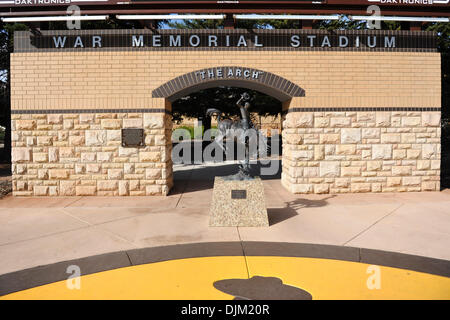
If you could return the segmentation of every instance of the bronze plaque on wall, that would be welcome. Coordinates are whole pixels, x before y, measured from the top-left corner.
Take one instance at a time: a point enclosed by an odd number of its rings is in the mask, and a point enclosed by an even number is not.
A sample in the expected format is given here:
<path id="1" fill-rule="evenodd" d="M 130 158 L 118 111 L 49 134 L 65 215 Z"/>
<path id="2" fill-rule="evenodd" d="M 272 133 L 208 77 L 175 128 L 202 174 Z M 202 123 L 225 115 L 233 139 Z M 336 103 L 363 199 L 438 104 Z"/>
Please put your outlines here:
<path id="1" fill-rule="evenodd" d="M 130 129 L 122 129 L 122 146 L 125 147 L 137 147 L 144 146 L 144 130 L 142 129 L 128 128 Z"/>

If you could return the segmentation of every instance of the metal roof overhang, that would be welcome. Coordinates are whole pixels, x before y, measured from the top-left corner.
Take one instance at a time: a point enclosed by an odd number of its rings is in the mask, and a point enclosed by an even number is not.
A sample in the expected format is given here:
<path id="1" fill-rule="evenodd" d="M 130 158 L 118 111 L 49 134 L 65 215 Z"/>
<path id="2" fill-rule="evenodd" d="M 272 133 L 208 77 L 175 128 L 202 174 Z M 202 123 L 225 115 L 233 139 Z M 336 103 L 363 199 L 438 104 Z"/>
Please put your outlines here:
<path id="1" fill-rule="evenodd" d="M 59 16 L 67 14 L 66 10 L 69 5 L 76 5 L 80 7 L 82 15 L 151 14 L 186 13 L 193 14 L 197 13 L 208 14 L 214 13 L 237 14 L 252 13 L 257 14 L 294 14 L 317 15 L 327 14 L 367 15 L 367 7 L 371 5 L 378 5 L 381 9 L 381 15 L 386 16 L 431 17 L 450 17 L 450 0 L 428 0 L 412 1 L 415 3 L 406 3 L 402 0 L 393 0 L 394 3 L 383 3 L 379 0 L 280 0 L 276 1 L 246 0 L 220 0 L 216 1 L 206 0 L 187 1 L 179 0 L 130 0 L 126 1 L 120 0 L 0 0 L 0 17 L 29 16 Z"/>

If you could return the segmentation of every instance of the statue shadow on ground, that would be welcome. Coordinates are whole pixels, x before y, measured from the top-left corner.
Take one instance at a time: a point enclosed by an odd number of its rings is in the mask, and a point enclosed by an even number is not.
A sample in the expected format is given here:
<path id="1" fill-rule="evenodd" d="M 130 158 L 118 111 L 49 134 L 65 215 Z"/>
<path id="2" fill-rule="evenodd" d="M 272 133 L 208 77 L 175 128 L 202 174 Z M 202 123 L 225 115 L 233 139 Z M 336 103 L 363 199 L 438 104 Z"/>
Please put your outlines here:
<path id="1" fill-rule="evenodd" d="M 226 279 L 217 281 L 213 283 L 214 288 L 227 294 L 234 296 L 234 300 L 312 300 L 312 296 L 310 293 L 303 289 L 283 283 L 282 279 L 275 277 L 271 277 L 255 276 L 249 279 Z"/>
<path id="2" fill-rule="evenodd" d="M 335 194 L 322 199 L 313 200 L 311 199 L 298 199 L 291 201 L 285 203 L 286 206 L 282 208 L 267 208 L 269 222 L 269 226 L 271 226 L 291 218 L 298 215 L 299 213 L 298 211 L 304 208 L 308 208 L 323 207 L 328 205 L 327 199 L 328 200 L 335 197 Z"/>

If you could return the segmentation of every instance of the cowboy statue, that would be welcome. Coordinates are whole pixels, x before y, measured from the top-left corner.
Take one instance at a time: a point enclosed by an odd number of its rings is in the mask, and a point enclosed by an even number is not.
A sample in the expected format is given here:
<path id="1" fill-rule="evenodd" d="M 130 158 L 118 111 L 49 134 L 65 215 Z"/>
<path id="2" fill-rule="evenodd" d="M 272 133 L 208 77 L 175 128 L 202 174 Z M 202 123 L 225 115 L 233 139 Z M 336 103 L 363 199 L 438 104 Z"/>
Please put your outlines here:
<path id="1" fill-rule="evenodd" d="M 250 144 L 254 146 L 258 145 L 258 131 L 253 124 L 250 118 L 249 112 L 251 96 L 246 92 L 241 95 L 241 96 L 236 105 L 240 108 L 241 118 L 240 120 L 234 121 L 227 119 L 221 120 L 221 116 L 222 112 L 220 110 L 212 108 L 207 110 L 206 113 L 208 116 L 217 115 L 218 129 L 219 133 L 214 140 L 226 151 L 223 146 L 222 142 L 225 137 L 232 138 L 236 138 L 238 142 L 244 145 L 245 151 L 243 162 L 239 166 L 239 173 L 229 176 L 223 178 L 227 180 L 252 180 L 253 176 L 250 172 L 250 154 L 254 155 L 255 148 L 249 148 Z"/>

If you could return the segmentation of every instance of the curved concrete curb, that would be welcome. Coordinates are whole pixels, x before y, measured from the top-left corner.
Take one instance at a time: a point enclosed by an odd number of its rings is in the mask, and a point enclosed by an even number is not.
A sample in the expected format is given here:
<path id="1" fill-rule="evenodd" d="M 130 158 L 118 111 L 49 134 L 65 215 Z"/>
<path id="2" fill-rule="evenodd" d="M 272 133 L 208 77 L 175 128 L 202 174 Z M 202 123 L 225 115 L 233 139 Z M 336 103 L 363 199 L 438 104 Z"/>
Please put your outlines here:
<path id="1" fill-rule="evenodd" d="M 66 271 L 69 265 L 77 265 L 82 271 L 82 276 L 109 270 L 144 264 L 171 260 L 202 257 L 227 256 L 270 256 L 314 258 L 339 260 L 377 265 L 404 269 L 447 277 L 450 277 L 450 261 L 420 256 L 369 249 L 329 245 L 293 243 L 263 242 L 212 242 L 208 243 L 197 243 L 145 248 L 109 253 L 45 265 L 0 275 L 0 296 L 19 291 L 67 279 L 69 275 Z"/>

